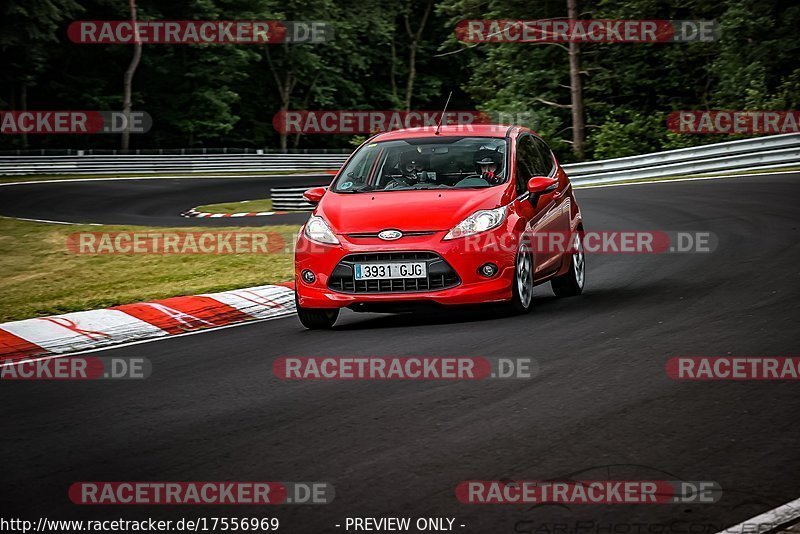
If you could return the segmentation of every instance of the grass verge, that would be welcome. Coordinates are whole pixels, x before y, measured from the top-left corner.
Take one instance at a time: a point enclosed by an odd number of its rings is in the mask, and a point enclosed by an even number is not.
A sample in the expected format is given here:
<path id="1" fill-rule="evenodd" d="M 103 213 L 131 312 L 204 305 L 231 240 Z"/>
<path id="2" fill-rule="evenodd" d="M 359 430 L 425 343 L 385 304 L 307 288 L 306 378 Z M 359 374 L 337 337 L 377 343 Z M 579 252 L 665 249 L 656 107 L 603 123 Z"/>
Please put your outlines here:
<path id="1" fill-rule="evenodd" d="M 202 254 L 188 255 L 130 254 L 80 255 L 68 251 L 66 243 L 69 235 L 76 232 L 97 232 L 100 227 L 79 225 L 62 226 L 0 218 L 0 273 L 0 322 L 113 306 L 134 302 L 232 289 L 291 280 L 293 276 L 293 254 L 286 250 L 272 254 Z M 103 226 L 102 231 L 168 232 L 173 231 L 266 231 L 279 233 L 287 244 L 293 244 L 299 226 L 275 226 L 255 228 L 184 228 L 176 229 L 127 226 Z"/>
<path id="2" fill-rule="evenodd" d="M 224 213 L 255 212 L 264 212 L 272 210 L 272 203 L 271 199 L 257 199 L 244 201 L 202 205 L 195 208 L 198 212 L 216 213 Z"/>

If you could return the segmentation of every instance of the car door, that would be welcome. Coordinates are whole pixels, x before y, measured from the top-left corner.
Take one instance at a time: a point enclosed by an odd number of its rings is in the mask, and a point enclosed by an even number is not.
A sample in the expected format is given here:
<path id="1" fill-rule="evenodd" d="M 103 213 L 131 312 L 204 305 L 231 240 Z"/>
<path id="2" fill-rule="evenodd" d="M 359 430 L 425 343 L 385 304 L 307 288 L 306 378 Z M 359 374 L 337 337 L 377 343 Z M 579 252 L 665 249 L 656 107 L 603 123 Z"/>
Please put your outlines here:
<path id="1" fill-rule="evenodd" d="M 546 176 L 558 179 L 559 181 L 557 191 L 553 194 L 553 198 L 561 209 L 564 220 L 564 228 L 569 230 L 569 223 L 570 201 L 569 190 L 570 184 L 563 173 L 557 173 L 557 165 L 552 152 L 548 145 L 539 137 L 533 136 L 534 146 L 539 156 L 540 166 L 539 170 L 542 176 Z"/>
<path id="2" fill-rule="evenodd" d="M 540 157 L 542 175 L 558 179 L 558 185 L 556 191 L 551 195 L 561 216 L 558 225 L 559 236 L 563 236 L 564 242 L 564 251 L 568 247 L 567 243 L 571 228 L 571 197 L 569 189 L 571 185 L 564 172 L 559 173 L 557 163 L 551 150 L 544 140 L 536 136 L 533 136 L 534 145 Z"/>
<path id="3" fill-rule="evenodd" d="M 516 181 L 519 201 L 529 206 L 521 206 L 520 213 L 527 217 L 526 234 L 530 238 L 534 253 L 535 260 L 534 277 L 539 278 L 559 268 L 561 256 L 557 247 L 553 247 L 552 239 L 557 238 L 562 223 L 559 203 L 554 200 L 553 192 L 537 195 L 535 199 L 527 191 L 527 183 L 530 178 L 538 176 L 548 176 L 549 169 L 545 169 L 546 164 L 543 160 L 541 154 L 537 149 L 534 141 L 535 137 L 525 132 L 517 139 L 516 162 Z"/>

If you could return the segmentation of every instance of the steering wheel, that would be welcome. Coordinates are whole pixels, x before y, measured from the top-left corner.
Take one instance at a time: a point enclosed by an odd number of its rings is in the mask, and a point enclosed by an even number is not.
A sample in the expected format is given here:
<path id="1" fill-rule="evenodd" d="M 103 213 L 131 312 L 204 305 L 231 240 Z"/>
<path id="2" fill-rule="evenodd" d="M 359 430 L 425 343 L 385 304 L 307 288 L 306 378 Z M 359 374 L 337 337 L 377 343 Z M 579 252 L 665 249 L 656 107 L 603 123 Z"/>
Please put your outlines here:
<path id="1" fill-rule="evenodd" d="M 383 190 L 389 190 L 404 187 L 409 187 L 413 184 L 407 182 L 404 176 L 389 176 L 390 181 L 384 186 Z"/>

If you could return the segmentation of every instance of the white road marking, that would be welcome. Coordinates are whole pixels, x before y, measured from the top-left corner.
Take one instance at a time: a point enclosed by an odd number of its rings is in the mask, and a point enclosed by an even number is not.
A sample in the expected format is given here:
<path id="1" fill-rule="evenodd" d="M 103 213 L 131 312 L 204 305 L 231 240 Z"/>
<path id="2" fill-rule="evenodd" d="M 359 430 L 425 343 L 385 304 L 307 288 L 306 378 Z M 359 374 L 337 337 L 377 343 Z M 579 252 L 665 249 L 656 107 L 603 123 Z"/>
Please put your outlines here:
<path id="1" fill-rule="evenodd" d="M 0 218 L 22 220 L 22 221 L 44 223 L 50 224 L 73 225 L 81 225 L 102 226 L 102 224 L 96 223 L 79 223 L 60 221 L 40 219 L 25 218 L 17 217 L 4 216 L 0 216 Z"/>
<path id="2" fill-rule="evenodd" d="M 749 519 L 743 522 L 725 529 L 717 534 L 763 534 L 783 528 L 800 519 L 800 499 L 796 499 L 774 509 Z"/>

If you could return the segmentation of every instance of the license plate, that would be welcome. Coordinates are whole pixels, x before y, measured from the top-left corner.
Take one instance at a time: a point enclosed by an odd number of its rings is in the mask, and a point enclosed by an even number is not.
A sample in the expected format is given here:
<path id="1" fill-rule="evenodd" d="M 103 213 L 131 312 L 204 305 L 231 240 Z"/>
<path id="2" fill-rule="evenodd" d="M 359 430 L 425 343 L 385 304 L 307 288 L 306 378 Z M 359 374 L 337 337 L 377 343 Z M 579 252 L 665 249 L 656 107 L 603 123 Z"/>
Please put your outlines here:
<path id="1" fill-rule="evenodd" d="M 355 280 L 418 278 L 423 278 L 427 277 L 427 267 L 425 262 L 395 262 L 391 263 L 381 263 L 355 264 Z"/>

